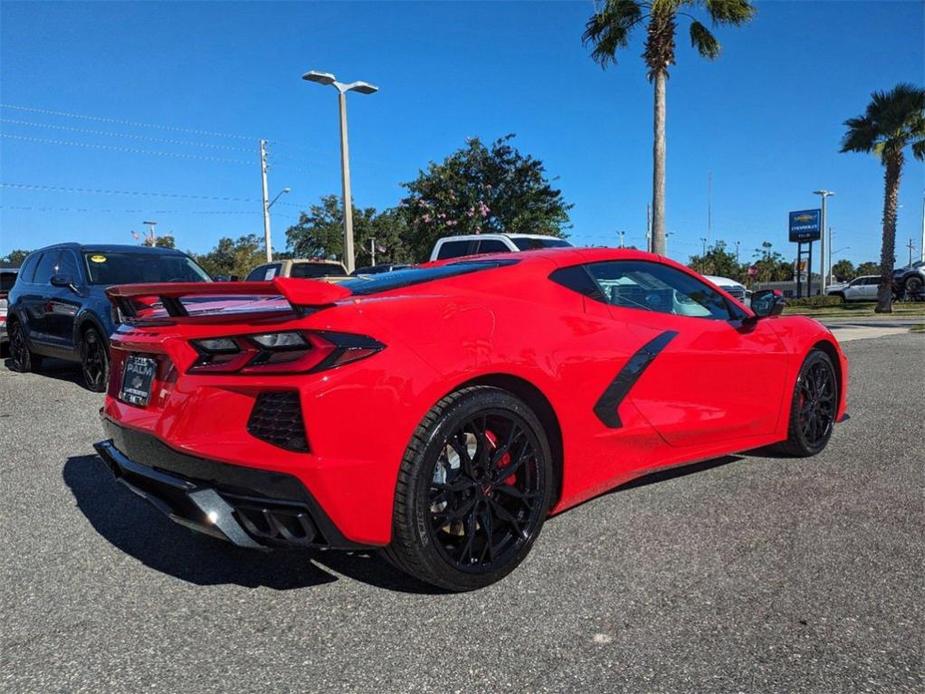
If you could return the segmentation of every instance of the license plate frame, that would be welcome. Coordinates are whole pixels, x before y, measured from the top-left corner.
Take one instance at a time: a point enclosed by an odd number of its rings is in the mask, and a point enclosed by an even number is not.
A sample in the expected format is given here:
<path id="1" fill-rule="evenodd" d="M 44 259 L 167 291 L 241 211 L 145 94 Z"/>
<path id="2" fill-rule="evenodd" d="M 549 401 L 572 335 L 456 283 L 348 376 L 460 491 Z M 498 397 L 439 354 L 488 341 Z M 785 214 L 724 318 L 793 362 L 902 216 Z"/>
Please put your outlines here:
<path id="1" fill-rule="evenodd" d="M 129 355 L 126 359 L 123 369 L 122 380 L 118 399 L 133 406 L 144 407 L 150 402 L 152 384 L 157 372 L 157 361 L 151 357 L 138 355 Z"/>

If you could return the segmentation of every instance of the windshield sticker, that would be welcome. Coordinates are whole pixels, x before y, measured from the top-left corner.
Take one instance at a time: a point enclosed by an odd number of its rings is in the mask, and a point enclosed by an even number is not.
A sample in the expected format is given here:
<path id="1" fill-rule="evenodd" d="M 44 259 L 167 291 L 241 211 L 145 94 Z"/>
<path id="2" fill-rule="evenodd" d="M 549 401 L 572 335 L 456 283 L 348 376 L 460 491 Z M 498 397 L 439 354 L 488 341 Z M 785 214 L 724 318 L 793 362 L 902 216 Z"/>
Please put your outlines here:
<path id="1" fill-rule="evenodd" d="M 107 260 L 107 256 L 99 254 L 95 254 L 89 257 L 90 261 L 94 263 L 105 263 Z"/>

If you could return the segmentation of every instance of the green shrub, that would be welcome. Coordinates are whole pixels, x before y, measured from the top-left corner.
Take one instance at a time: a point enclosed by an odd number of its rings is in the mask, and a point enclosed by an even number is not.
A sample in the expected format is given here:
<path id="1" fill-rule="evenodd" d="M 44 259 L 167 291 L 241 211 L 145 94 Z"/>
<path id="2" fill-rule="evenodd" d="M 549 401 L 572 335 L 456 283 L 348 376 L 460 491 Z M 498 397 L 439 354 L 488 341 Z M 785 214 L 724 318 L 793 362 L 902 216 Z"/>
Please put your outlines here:
<path id="1" fill-rule="evenodd" d="M 841 306 L 843 302 L 841 298 L 836 296 L 831 296 L 818 295 L 808 297 L 787 299 L 787 305 L 791 307 L 811 307 L 815 308 L 837 306 Z"/>

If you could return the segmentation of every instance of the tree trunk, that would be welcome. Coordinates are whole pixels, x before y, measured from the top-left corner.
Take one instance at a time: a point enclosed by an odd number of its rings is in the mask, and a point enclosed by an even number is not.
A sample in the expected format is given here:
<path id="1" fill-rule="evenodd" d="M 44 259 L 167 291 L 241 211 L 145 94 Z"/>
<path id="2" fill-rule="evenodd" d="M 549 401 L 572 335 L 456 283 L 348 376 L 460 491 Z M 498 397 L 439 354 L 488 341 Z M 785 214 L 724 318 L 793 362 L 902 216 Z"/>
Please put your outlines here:
<path id="1" fill-rule="evenodd" d="M 901 172 L 904 156 L 900 153 L 889 156 L 886 162 L 885 173 L 885 192 L 883 218 L 883 229 L 881 257 L 881 275 L 878 293 L 878 301 L 875 313 L 892 313 L 893 284 L 892 277 L 895 260 L 895 241 L 898 200 Z"/>
<path id="2" fill-rule="evenodd" d="M 656 70 L 653 81 L 654 89 L 654 129 L 653 152 L 653 187 L 652 250 L 655 254 L 666 255 L 665 204 L 666 157 L 666 91 L 667 73 L 664 69 Z"/>

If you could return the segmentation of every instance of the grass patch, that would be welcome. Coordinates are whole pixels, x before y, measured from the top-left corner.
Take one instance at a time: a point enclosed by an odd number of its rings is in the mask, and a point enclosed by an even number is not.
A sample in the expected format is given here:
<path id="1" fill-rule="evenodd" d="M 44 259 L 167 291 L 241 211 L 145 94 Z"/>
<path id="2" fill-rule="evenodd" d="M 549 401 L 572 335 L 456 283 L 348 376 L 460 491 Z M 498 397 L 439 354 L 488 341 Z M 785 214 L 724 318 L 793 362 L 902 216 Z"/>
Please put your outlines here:
<path id="1" fill-rule="evenodd" d="M 894 302 L 892 313 L 882 314 L 875 313 L 876 302 L 853 302 L 830 306 L 815 306 L 787 305 L 784 311 L 784 315 L 805 315 L 815 317 L 835 318 L 839 317 L 852 318 L 871 318 L 920 317 L 925 318 L 925 302 Z"/>

